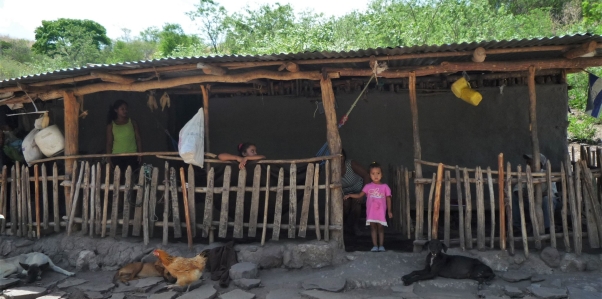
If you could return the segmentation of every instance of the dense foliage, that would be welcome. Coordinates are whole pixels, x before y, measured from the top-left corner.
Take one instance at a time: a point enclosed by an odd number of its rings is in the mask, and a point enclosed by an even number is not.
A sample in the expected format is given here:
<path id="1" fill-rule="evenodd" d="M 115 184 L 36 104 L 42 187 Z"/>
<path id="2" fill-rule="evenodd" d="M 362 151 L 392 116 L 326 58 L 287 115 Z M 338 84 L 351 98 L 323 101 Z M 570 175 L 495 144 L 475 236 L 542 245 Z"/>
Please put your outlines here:
<path id="1" fill-rule="evenodd" d="M 592 0 L 374 0 L 362 11 L 355 11 L 339 17 L 328 17 L 309 11 L 297 12 L 288 4 L 261 5 L 256 7 L 246 7 L 236 12 L 229 12 L 215 0 L 200 0 L 193 11 L 183 12 L 198 24 L 200 35 L 185 33 L 179 24 L 164 24 L 161 28 L 151 27 L 133 37 L 128 29 L 123 29 L 123 36 L 112 41 L 107 37 L 105 27 L 93 21 L 68 19 L 46 20 L 36 30 L 36 42 L 0 37 L 0 79 L 93 63 L 113 63 L 176 56 L 267 54 L 309 51 L 342 51 L 367 48 L 440 44 L 556 36 L 585 32 L 602 34 L 602 1 Z M 581 73 L 568 76 L 569 84 L 573 87 L 569 93 L 571 108 L 582 111 L 585 104 L 587 76 Z M 593 122 L 580 115 L 571 117 L 572 129 L 581 130 L 582 124 L 590 126 Z M 602 69 L 593 68 L 589 71 L 602 75 Z"/>

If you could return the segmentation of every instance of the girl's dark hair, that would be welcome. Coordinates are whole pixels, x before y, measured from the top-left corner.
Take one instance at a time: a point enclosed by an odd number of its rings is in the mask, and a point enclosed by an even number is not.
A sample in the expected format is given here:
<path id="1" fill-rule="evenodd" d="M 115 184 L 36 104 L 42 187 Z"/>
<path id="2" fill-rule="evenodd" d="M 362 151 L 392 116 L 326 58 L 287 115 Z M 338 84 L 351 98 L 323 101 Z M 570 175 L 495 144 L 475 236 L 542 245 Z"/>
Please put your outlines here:
<path id="1" fill-rule="evenodd" d="M 129 106 L 128 105 L 126 101 L 120 99 L 116 101 L 109 107 L 109 109 L 107 119 L 107 123 L 111 124 L 110 123 L 117 118 L 117 113 L 114 111 L 123 105 Z"/>
<path id="2" fill-rule="evenodd" d="M 237 149 L 239 153 L 240 156 L 244 156 L 243 153 L 245 153 L 247 149 L 251 146 L 255 146 L 255 144 L 248 142 L 243 143 L 239 144 Z"/>
<path id="3" fill-rule="evenodd" d="M 346 156 L 347 158 L 346 152 L 343 148 L 341 151 L 341 152 L 343 159 L 343 161 L 346 161 Z"/>
<path id="4" fill-rule="evenodd" d="M 376 162 L 372 162 L 369 166 L 369 170 L 371 170 L 375 168 L 378 168 L 382 170 L 381 166 L 380 164 Z"/>

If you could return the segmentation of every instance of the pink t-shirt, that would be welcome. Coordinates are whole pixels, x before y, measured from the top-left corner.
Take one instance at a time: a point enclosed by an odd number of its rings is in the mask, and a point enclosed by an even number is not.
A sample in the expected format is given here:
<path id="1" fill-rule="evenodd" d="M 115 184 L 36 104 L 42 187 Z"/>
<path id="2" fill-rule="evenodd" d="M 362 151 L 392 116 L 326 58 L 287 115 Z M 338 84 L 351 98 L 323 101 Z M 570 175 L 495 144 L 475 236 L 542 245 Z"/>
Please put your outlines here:
<path id="1" fill-rule="evenodd" d="M 387 203 L 386 198 L 391 195 L 391 190 L 387 184 L 381 184 L 369 183 L 363 187 L 363 192 L 367 195 L 366 208 L 367 214 L 366 221 L 366 225 L 372 222 L 379 223 L 387 227 L 386 217 Z"/>

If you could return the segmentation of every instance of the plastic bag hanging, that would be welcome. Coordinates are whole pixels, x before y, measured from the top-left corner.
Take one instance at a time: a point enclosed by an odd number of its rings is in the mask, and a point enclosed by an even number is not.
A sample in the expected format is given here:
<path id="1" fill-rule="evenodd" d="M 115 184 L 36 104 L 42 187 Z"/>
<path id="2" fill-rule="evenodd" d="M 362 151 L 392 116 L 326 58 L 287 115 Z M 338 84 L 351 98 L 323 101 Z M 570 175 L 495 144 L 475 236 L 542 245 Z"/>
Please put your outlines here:
<path id="1" fill-rule="evenodd" d="M 185 163 L 192 164 L 204 168 L 204 158 L 204 117 L 203 108 L 200 108 L 193 118 L 187 122 L 181 130 L 179 134 L 178 150 Z"/>
<path id="2" fill-rule="evenodd" d="M 474 106 L 478 106 L 482 99 L 482 95 L 478 92 L 471 88 L 470 89 L 470 84 L 468 81 L 468 75 L 464 70 L 463 76 L 452 84 L 451 89 L 455 96 Z"/>

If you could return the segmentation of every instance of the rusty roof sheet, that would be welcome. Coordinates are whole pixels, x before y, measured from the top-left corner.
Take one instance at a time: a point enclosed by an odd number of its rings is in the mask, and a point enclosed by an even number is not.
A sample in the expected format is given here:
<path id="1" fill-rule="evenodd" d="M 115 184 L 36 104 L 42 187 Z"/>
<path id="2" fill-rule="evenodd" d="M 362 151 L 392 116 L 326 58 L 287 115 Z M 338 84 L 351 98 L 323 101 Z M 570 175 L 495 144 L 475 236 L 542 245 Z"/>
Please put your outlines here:
<path id="1" fill-rule="evenodd" d="M 24 76 L 0 81 L 0 87 L 16 86 L 18 82 L 26 84 L 36 82 L 60 79 L 86 75 L 93 71 L 103 71 L 107 72 L 143 68 L 173 66 L 203 62 L 210 63 L 243 62 L 283 61 L 296 60 L 315 60 L 333 58 L 357 58 L 375 56 L 429 53 L 471 51 L 479 47 L 487 49 L 499 49 L 547 46 L 579 45 L 587 41 L 595 41 L 602 44 L 602 36 L 589 34 L 576 34 L 564 36 L 529 39 L 519 39 L 496 41 L 487 41 L 439 45 L 428 45 L 405 47 L 391 47 L 345 51 L 318 51 L 294 53 L 286 53 L 262 55 L 218 55 L 199 57 L 175 57 L 111 64 L 92 64 L 80 67 L 63 69 L 44 73 Z M 558 57 L 558 53 L 535 52 L 526 52 L 522 53 L 512 53 L 497 55 L 495 61 L 516 61 L 521 60 L 554 58 Z M 436 58 L 423 58 L 409 59 L 395 62 L 389 66 L 406 66 L 435 65 L 441 63 L 443 58 Z M 445 61 L 469 61 L 471 57 L 445 57 Z M 353 66 L 353 64 L 339 66 L 346 67 Z"/>

